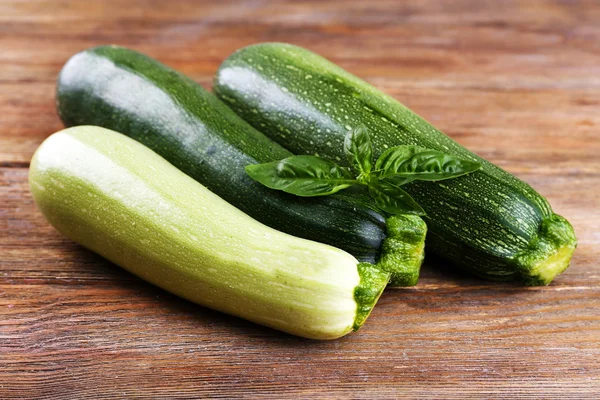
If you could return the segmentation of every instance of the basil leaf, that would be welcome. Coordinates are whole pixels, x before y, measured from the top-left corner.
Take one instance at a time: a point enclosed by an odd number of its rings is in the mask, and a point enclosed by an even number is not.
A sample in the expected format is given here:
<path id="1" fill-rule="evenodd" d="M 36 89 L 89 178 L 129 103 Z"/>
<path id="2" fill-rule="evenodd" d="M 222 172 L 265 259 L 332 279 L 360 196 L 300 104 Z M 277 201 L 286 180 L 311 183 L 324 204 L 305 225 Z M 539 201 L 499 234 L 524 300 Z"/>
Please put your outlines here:
<path id="1" fill-rule="evenodd" d="M 302 155 L 300 156 L 292 156 L 282 160 L 268 163 L 247 165 L 245 169 L 249 176 L 256 181 L 270 188 L 305 197 L 320 196 L 331 194 L 357 183 L 353 178 L 349 171 L 328 160 L 316 156 Z"/>
<path id="2" fill-rule="evenodd" d="M 401 214 L 426 215 L 425 211 L 423 210 L 409 194 L 399 187 L 385 180 L 374 179 L 370 182 L 369 193 L 379 207 L 385 211 L 392 214 Z"/>
<path id="3" fill-rule="evenodd" d="M 427 149 L 416 146 L 403 145 L 391 148 L 384 152 L 377 161 L 376 166 L 376 170 L 380 171 L 378 176 L 384 178 L 392 178 L 396 184 L 403 184 L 414 180 L 435 181 L 453 178 L 475 171 L 481 168 L 481 164 L 477 162 L 462 159 L 434 150 Z M 408 182 L 400 183 L 402 178 L 411 178 Z"/>
<path id="4" fill-rule="evenodd" d="M 415 180 L 415 178 L 414 177 L 398 175 L 386 175 L 384 179 L 388 182 L 396 186 L 401 186 L 411 182 Z"/>
<path id="5" fill-rule="evenodd" d="M 347 157 L 349 163 L 357 173 L 366 175 L 371 172 L 371 170 L 373 163 L 373 150 L 371 141 L 368 132 L 365 128 L 357 128 L 350 131 L 346 136 L 344 142 L 344 151 Z"/>

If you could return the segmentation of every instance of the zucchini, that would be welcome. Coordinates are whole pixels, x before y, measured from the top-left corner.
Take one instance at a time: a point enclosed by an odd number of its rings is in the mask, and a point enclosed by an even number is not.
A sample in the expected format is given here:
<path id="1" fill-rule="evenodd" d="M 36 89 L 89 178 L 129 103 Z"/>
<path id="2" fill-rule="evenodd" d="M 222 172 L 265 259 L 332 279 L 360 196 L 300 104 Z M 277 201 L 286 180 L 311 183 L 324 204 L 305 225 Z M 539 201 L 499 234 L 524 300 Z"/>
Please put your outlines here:
<path id="1" fill-rule="evenodd" d="M 348 130 L 362 126 L 370 130 L 376 158 L 389 147 L 403 144 L 416 145 L 441 151 L 459 157 L 479 162 L 483 165 L 482 170 L 452 180 L 440 182 L 414 182 L 402 187 L 426 210 L 428 230 L 427 249 L 482 277 L 497 280 L 518 280 L 528 285 L 545 285 L 567 268 L 576 245 L 576 240 L 572 226 L 563 218 L 553 213 L 547 201 L 527 184 L 469 151 L 389 96 L 323 58 L 305 49 L 281 43 L 266 43 L 247 47 L 236 52 L 222 63 L 215 78 L 214 92 L 245 120 L 291 151 L 300 154 L 314 153 L 344 163 L 343 140 Z"/>
<path id="2" fill-rule="evenodd" d="M 306 199 L 268 189 L 248 177 L 244 169 L 246 165 L 280 160 L 292 154 L 247 124 L 213 95 L 185 76 L 142 54 L 118 46 L 104 46 L 86 50 L 75 55 L 66 63 L 59 76 L 57 87 L 57 107 L 59 115 L 66 126 L 85 125 L 97 125 L 120 132 L 148 146 L 181 170 L 224 199 L 259 221 L 276 229 L 304 238 L 326 243 L 347 251 L 361 261 L 373 263 L 378 262 L 379 267 L 394 273 L 392 284 L 404 286 L 416 284 L 423 255 L 426 226 L 420 217 L 389 217 L 375 208 L 369 198 L 356 193 L 340 193 L 329 197 Z"/>
<path id="3" fill-rule="evenodd" d="M 361 326 L 387 283 L 389 275 L 366 263 L 361 264 L 350 254 L 330 246 L 285 234 L 263 225 L 234 207 L 177 169 L 145 146 L 121 134 L 100 127 L 82 126 L 59 131 L 44 141 L 32 158 L 29 181 L 34 200 L 45 217 L 59 232 L 142 278 L 179 296 L 205 306 L 299 336 L 316 339 L 332 339 L 340 337 Z"/>

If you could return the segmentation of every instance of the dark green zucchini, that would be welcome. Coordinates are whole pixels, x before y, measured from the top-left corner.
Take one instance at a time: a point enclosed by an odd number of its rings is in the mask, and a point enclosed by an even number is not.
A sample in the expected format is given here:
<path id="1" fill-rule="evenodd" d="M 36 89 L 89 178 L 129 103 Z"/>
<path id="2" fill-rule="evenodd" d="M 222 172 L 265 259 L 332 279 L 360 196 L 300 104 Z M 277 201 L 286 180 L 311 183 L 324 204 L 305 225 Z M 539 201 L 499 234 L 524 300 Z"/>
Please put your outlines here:
<path id="1" fill-rule="evenodd" d="M 57 90 L 57 106 L 59 115 L 66 126 L 83 125 L 96 125 L 120 132 L 140 142 L 155 151 L 181 170 L 230 203 L 264 224 L 293 235 L 333 245 L 349 252 L 361 261 L 374 263 L 380 261 L 381 268 L 394 273 L 392 283 L 398 285 L 412 285 L 416 283 L 423 254 L 425 225 L 422 219 L 413 217 L 387 217 L 373 206 L 369 198 L 358 193 L 340 193 L 333 196 L 318 198 L 301 198 L 266 188 L 248 177 L 244 169 L 246 165 L 280 160 L 292 154 L 247 124 L 214 96 L 190 79 L 150 58 L 128 49 L 114 46 L 105 46 L 87 50 L 75 55 L 66 63 L 59 76 Z"/>
<path id="2" fill-rule="evenodd" d="M 248 47 L 238 51 L 225 60 L 218 71 L 214 84 L 215 93 L 246 121 L 294 153 L 303 154 L 314 153 L 344 163 L 343 140 L 348 130 L 362 126 L 368 129 L 372 137 L 376 157 L 391 146 L 410 144 L 442 151 L 455 156 L 479 162 L 484 166 L 480 171 L 455 179 L 441 182 L 413 182 L 404 187 L 426 211 L 428 228 L 427 249 L 483 277 L 498 280 L 519 280 L 529 285 L 546 285 L 558 274 L 567 268 L 577 242 L 571 225 L 563 218 L 553 213 L 547 201 L 527 184 L 505 171 L 470 152 L 392 98 L 323 58 L 305 49 L 281 43 L 267 43 Z"/>

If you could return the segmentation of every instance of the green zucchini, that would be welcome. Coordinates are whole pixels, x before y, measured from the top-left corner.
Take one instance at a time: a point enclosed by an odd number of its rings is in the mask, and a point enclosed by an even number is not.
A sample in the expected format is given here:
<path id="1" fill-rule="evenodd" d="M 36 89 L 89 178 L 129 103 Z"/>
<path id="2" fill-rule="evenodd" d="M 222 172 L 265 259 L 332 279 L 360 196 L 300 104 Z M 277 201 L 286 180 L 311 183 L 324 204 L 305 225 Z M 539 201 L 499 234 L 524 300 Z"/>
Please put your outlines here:
<path id="1" fill-rule="evenodd" d="M 386 285 L 389 275 L 337 248 L 288 235 L 263 225 L 226 202 L 143 145 L 123 135 L 100 127 L 82 126 L 67 129 L 50 136 L 39 148 L 32 159 L 29 180 L 34 200 L 46 218 L 59 232 L 146 280 L 193 302 L 299 336 L 316 339 L 332 339 L 340 337 L 361 326 Z"/>
<path id="2" fill-rule="evenodd" d="M 314 153 L 344 163 L 343 140 L 348 130 L 363 126 L 371 133 L 376 158 L 388 147 L 405 144 L 422 146 L 481 163 L 483 167 L 480 171 L 452 180 L 440 182 L 416 182 L 403 186 L 426 211 L 428 228 L 427 249 L 483 277 L 496 280 L 519 280 L 528 285 L 545 285 L 567 268 L 576 245 L 576 239 L 571 225 L 563 218 L 553 213 L 547 201 L 527 184 L 467 150 L 395 100 L 325 59 L 305 49 L 281 43 L 264 43 L 238 50 L 221 64 L 215 79 L 214 91 L 220 98 L 249 123 L 294 153 L 303 154 Z"/>
<path id="3" fill-rule="evenodd" d="M 181 170 L 224 199 L 259 221 L 276 229 L 301 237 L 326 243 L 350 252 L 361 261 L 373 263 L 378 262 L 380 268 L 394 272 L 392 284 L 404 286 L 416 284 L 423 255 L 426 226 L 420 217 L 388 217 L 374 207 L 370 199 L 357 193 L 341 193 L 329 197 L 306 199 L 268 189 L 248 177 L 244 169 L 246 165 L 280 160 L 292 154 L 247 124 L 213 95 L 188 78 L 150 58 L 131 50 L 115 46 L 104 46 L 83 51 L 73 56 L 62 69 L 57 83 L 57 107 L 59 115 L 66 126 L 85 125 L 97 125 L 120 132 L 148 146 Z"/>

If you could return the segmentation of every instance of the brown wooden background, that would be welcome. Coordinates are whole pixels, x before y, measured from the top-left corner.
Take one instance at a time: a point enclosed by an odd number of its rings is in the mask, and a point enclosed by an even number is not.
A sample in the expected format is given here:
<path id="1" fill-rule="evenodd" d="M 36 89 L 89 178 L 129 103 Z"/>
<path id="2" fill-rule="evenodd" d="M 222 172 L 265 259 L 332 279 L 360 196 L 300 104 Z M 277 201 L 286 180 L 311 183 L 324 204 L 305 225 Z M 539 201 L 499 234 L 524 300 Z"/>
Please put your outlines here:
<path id="1" fill-rule="evenodd" d="M 0 1 L 0 6 L 0 397 L 96 399 L 106 397 L 167 398 L 215 397 L 326 398 L 600 398 L 600 1 L 320 1 L 277 2 L 261 1 Z M 63 64 L 73 53 L 93 45 L 115 43 L 138 49 L 186 73 L 208 87 L 219 63 L 236 48 L 260 41 L 285 41 L 305 46 L 324 55 L 399 99 L 463 144 L 532 184 L 574 225 L 581 242 L 570 269 L 547 288 L 530 288 L 487 282 L 452 271 L 441 261 L 427 261 L 417 288 L 387 290 L 366 326 L 360 332 L 334 342 L 316 342 L 298 339 L 187 303 L 139 280 L 60 236 L 45 222 L 33 204 L 27 186 L 28 161 L 43 138 L 62 128 L 54 107 L 55 77 Z"/>

